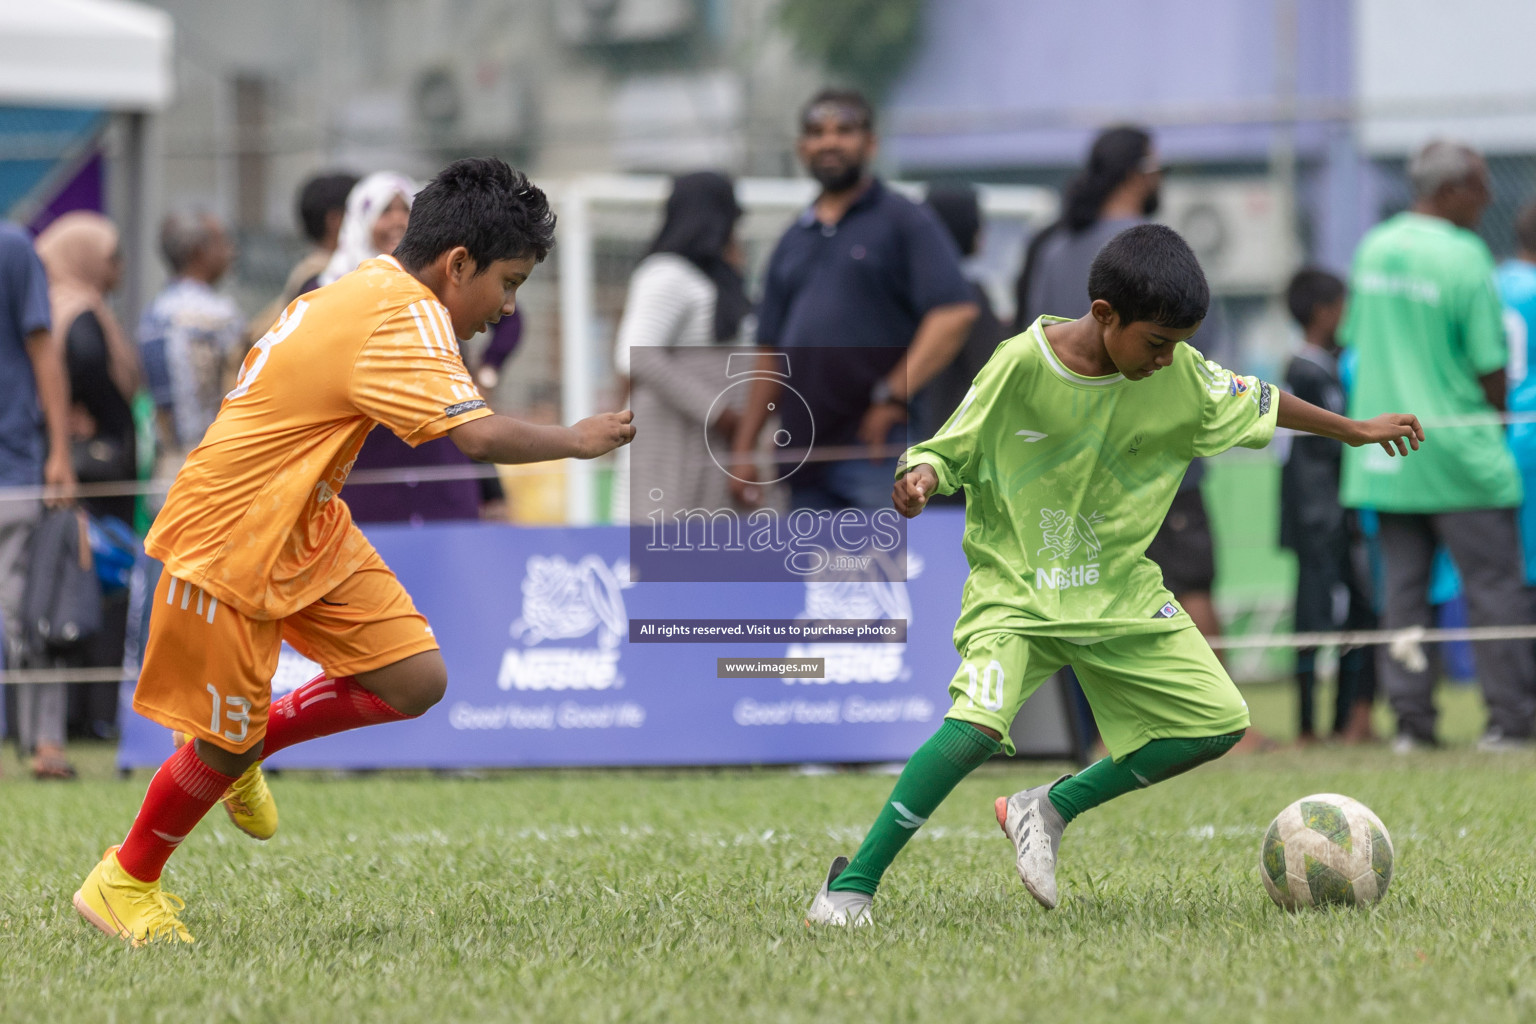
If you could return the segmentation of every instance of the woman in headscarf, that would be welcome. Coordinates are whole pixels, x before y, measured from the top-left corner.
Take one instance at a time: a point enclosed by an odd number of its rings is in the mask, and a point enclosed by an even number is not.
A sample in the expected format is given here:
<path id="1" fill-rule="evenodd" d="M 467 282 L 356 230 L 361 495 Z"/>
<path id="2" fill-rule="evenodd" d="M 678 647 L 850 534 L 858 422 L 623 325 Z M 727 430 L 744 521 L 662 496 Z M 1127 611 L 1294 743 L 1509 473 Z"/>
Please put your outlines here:
<path id="1" fill-rule="evenodd" d="M 364 261 L 379 255 L 392 253 L 405 232 L 414 195 L 419 186 L 409 178 L 393 172 L 384 171 L 370 174 L 359 181 L 348 194 L 345 213 L 337 238 L 337 246 L 325 267 L 301 293 L 329 284 L 355 269 Z"/>
<path id="2" fill-rule="evenodd" d="M 711 456 L 711 451 L 728 452 L 738 415 L 735 402 L 717 399 L 729 388 L 726 354 L 711 346 L 738 341 L 750 307 L 735 252 L 734 230 L 741 213 L 730 179 L 710 171 L 675 178 L 660 231 L 632 276 L 615 346 L 616 370 L 629 380 L 636 420 L 645 424 L 647 444 L 630 455 L 631 492 L 641 494 L 644 503 L 631 509 L 628 518 L 639 522 L 659 510 L 667 518 L 680 509 L 727 509 L 733 505 L 725 472 Z"/>
<path id="3" fill-rule="evenodd" d="M 35 247 L 47 273 L 54 337 L 65 353 L 71 398 L 70 420 L 74 469 L 83 483 L 132 483 L 137 477 L 135 431 L 131 402 L 140 385 L 140 367 L 136 347 L 125 335 L 105 300 L 121 279 L 120 235 L 111 221 L 97 213 L 81 211 L 64 214 L 39 236 Z M 85 710 L 85 718 L 111 725 L 116 713 L 116 685 L 93 686 L 65 695 L 65 684 L 19 687 L 20 737 L 23 748 L 33 750 L 33 774 L 39 778 L 72 778 L 75 772 L 64 756 L 66 705 L 72 696 Z M 103 602 L 103 628 L 91 642 L 83 660 L 91 666 L 121 663 L 127 610 L 126 594 Z M 128 525 L 133 519 L 135 498 L 131 495 L 85 499 L 81 503 L 95 516 L 115 516 Z"/>
<path id="4" fill-rule="evenodd" d="M 411 179 L 392 172 L 376 172 L 361 179 L 349 194 L 335 252 L 317 280 L 317 287 L 330 284 L 371 258 L 392 253 L 405 233 L 416 185 Z M 414 522 L 473 519 L 480 517 L 482 504 L 504 499 L 497 480 L 485 481 L 495 486 L 486 488 L 479 479 L 465 479 L 418 483 L 355 484 L 347 491 L 347 504 L 356 522 Z M 474 465 L 446 437 L 412 448 L 386 429 L 371 431 L 353 468 L 397 470 L 436 466 Z"/>
<path id="5" fill-rule="evenodd" d="M 134 481 L 136 474 L 136 448 L 131 402 L 139 387 L 141 372 L 136 346 L 125 335 L 105 300 L 122 278 L 118 229 L 105 217 L 95 212 L 78 211 L 64 214 L 40 235 L 35 246 L 47 273 L 55 336 L 66 355 L 72 403 L 71 420 L 76 474 L 82 482 Z M 111 515 L 132 523 L 134 498 L 130 496 L 84 499 L 87 509 L 97 515 Z"/>

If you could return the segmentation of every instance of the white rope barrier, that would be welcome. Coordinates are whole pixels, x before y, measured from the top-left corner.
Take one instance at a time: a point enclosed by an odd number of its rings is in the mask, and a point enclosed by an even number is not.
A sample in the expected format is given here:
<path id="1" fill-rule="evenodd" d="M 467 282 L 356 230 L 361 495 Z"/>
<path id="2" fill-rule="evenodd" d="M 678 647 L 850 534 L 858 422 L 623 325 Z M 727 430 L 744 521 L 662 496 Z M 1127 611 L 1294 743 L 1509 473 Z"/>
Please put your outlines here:
<path id="1" fill-rule="evenodd" d="M 63 683 L 72 684 L 103 683 L 116 683 L 137 678 L 137 670 L 107 667 L 90 668 L 23 669 L 0 671 L 0 685 L 47 684 Z"/>
<path id="2" fill-rule="evenodd" d="M 1332 647 L 1346 648 L 1386 645 L 1390 656 L 1410 672 L 1425 671 L 1429 660 L 1422 647 L 1428 643 L 1475 642 L 1536 639 L 1536 625 L 1512 626 L 1460 627 L 1446 629 L 1417 626 L 1391 630 L 1370 630 L 1276 634 L 1210 638 L 1210 646 L 1219 650 L 1278 648 L 1287 647 L 1298 648 Z"/>
<path id="3" fill-rule="evenodd" d="M 348 478 L 347 485 L 403 484 L 511 477 L 532 477 L 561 474 L 563 467 L 548 463 L 500 467 L 490 464 L 427 466 L 415 468 L 389 468 L 356 470 Z M 144 481 L 125 481 L 76 485 L 76 498 L 93 498 L 167 494 L 173 481 L 167 478 Z M 0 501 L 37 501 L 53 496 L 53 489 L 46 486 L 14 486 L 0 488 Z"/>
<path id="4" fill-rule="evenodd" d="M 513 477 L 532 477 L 564 474 L 568 470 L 560 461 L 530 464 L 499 466 L 481 463 L 477 464 L 355 470 L 346 480 L 347 487 L 393 484 L 416 485 L 426 483 Z M 844 445 L 757 453 L 756 457 L 787 463 L 845 461 L 862 458 L 882 459 L 897 457 L 907 449 L 902 445 Z M 1422 419 L 1421 424 L 1426 430 L 1451 429 L 1536 423 L 1536 412 L 1474 414 L 1465 416 Z M 166 494 L 172 481 L 168 479 L 76 485 L 76 495 L 80 498 L 95 498 Z M 45 486 L 0 487 L 0 501 L 37 501 L 52 497 L 53 490 Z M 1312 436 L 1308 432 L 1278 427 L 1276 436 Z"/>
<path id="5" fill-rule="evenodd" d="M 522 465 L 500 466 L 484 463 L 403 468 L 360 469 L 350 473 L 345 482 L 346 487 L 391 484 L 416 485 L 426 483 L 513 477 L 533 477 L 565 474 L 567 468 L 557 461 Z M 856 459 L 894 459 L 906 451 L 906 445 L 867 446 L 861 445 L 820 447 L 809 451 L 805 449 L 784 449 L 759 455 L 772 461 L 785 463 L 846 461 Z M 166 494 L 172 483 L 171 478 L 145 481 L 127 481 L 76 485 L 76 498 L 94 498 Z M 55 490 L 46 486 L 0 486 L 0 501 L 38 501 L 53 497 Z"/>

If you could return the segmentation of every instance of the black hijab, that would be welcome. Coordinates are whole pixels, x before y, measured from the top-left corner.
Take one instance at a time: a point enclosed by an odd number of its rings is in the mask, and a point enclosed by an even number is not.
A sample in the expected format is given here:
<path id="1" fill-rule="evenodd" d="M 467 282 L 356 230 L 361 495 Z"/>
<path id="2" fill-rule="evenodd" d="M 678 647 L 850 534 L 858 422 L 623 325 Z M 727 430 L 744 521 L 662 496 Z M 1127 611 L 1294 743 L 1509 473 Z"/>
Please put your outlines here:
<path id="1" fill-rule="evenodd" d="M 733 183 L 727 178 L 714 172 L 698 172 L 677 177 L 666 205 L 663 225 L 650 249 L 650 253 L 672 253 L 683 257 L 699 268 L 716 285 L 715 341 L 731 341 L 737 338 L 742 320 L 750 309 L 742 274 L 723 257 L 735 224 L 742 212 L 735 198 Z"/>
<path id="2" fill-rule="evenodd" d="M 1090 148 L 1087 164 L 1065 187 L 1062 194 L 1062 212 L 1060 218 L 1033 236 L 1027 248 L 1022 269 L 1015 286 L 1016 301 L 1014 331 L 1021 332 L 1029 327 L 1037 314 L 1027 306 L 1028 292 L 1038 264 L 1037 258 L 1046 241 L 1064 230 L 1077 235 L 1098 223 L 1101 209 L 1108 197 L 1136 171 L 1151 152 L 1151 135 L 1146 129 L 1128 125 L 1107 129 L 1099 134 Z M 1157 193 L 1152 193 L 1143 212 L 1148 218 L 1157 211 Z"/>

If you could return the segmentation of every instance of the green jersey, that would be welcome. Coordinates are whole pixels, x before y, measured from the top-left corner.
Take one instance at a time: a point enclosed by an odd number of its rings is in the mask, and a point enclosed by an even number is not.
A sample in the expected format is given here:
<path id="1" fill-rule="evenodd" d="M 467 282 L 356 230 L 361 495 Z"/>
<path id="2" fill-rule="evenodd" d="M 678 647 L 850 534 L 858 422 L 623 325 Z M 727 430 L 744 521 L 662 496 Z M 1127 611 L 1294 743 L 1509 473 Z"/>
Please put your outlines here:
<path id="1" fill-rule="evenodd" d="M 1159 529 L 1190 461 L 1239 445 L 1257 448 L 1269 443 L 1275 428 L 1280 396 L 1270 384 L 1224 370 L 1181 341 L 1170 365 L 1134 383 L 1120 374 L 1087 378 L 1065 367 L 1046 341 L 1042 326 L 1062 319 L 1042 316 L 1028 331 L 1002 343 L 978 375 L 965 399 L 935 437 L 908 450 L 903 467 L 928 464 L 937 475 L 941 494 L 965 487 L 967 506 L 963 544 L 971 569 L 954 635 L 961 651 L 970 638 L 994 631 L 1086 640 L 1187 628 L 1191 624 L 1163 586 L 1161 572 L 1144 552 Z"/>
<path id="2" fill-rule="evenodd" d="M 1521 480 L 1499 424 L 1436 427 L 1436 420 L 1492 415 L 1478 378 L 1504 369 L 1507 355 L 1494 263 L 1485 243 L 1475 234 L 1440 218 L 1409 212 L 1395 216 L 1374 228 L 1360 244 L 1351 273 L 1348 313 L 1339 339 L 1356 354 L 1349 415 L 1363 419 L 1390 412 L 1411 412 L 1425 422 L 1429 441 L 1410 458 L 1390 457 L 1378 444 L 1345 449 L 1340 500 L 1347 506 L 1406 513 L 1518 506 L 1522 499 Z"/>

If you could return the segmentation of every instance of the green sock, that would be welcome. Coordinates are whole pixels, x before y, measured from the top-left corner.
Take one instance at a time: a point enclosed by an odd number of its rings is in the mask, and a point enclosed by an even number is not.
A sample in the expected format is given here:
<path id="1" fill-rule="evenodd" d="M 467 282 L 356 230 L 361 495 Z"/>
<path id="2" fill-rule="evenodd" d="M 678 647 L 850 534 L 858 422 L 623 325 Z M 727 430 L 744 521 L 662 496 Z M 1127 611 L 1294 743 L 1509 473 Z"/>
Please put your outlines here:
<path id="1" fill-rule="evenodd" d="M 1166 739 L 1150 741 L 1118 763 L 1107 756 L 1076 775 L 1068 777 L 1055 784 L 1048 793 L 1050 801 L 1068 824 L 1082 812 L 1133 790 L 1164 781 L 1223 755 L 1242 738 L 1245 729 L 1231 733 L 1208 737 Z"/>
<path id="2" fill-rule="evenodd" d="M 909 759 L 890 796 L 850 864 L 828 888 L 835 891 L 857 891 L 874 895 L 882 876 L 909 839 L 964 777 L 998 752 L 1002 745 L 967 723 L 946 718 L 938 731 Z"/>

